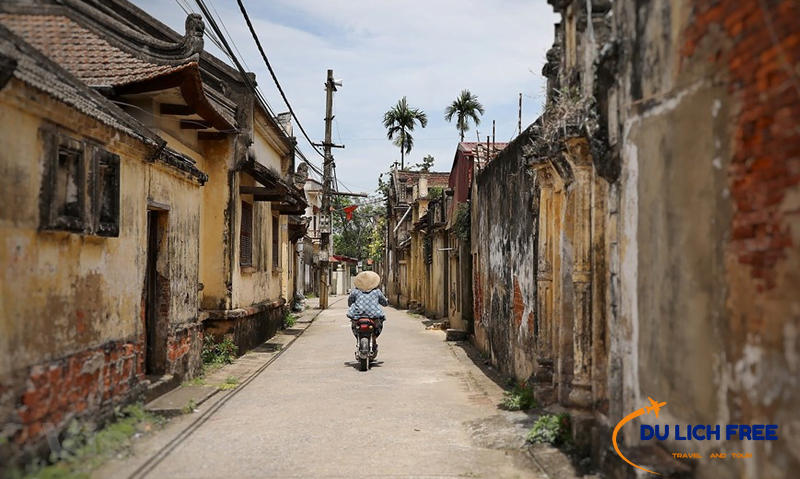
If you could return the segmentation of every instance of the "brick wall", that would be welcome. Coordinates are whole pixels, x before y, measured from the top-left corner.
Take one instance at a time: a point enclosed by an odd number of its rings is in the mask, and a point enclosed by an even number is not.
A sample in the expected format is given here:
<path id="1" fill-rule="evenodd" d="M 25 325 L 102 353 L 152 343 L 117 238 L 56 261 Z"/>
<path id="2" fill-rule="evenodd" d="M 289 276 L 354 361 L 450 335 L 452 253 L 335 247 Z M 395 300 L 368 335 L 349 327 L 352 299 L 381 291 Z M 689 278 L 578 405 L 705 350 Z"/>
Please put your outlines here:
<path id="1" fill-rule="evenodd" d="M 143 361 L 143 342 L 115 341 L 59 359 L 39 364 L 19 372 L 12 377 L 6 378 L 0 384 L 0 395 L 3 405 L 0 413 L 3 426 L 0 436 L 7 440 L 0 448 L 0 463 L 10 464 L 47 450 L 47 434 L 56 435 L 65 428 L 71 419 L 92 417 L 100 420 L 111 415 L 115 406 L 135 401 L 141 391 L 139 385 L 144 376 Z"/>
<path id="2" fill-rule="evenodd" d="M 775 288 L 776 266 L 785 255 L 784 250 L 792 245 L 784 214 L 779 208 L 788 190 L 800 184 L 800 63 L 800 32 L 797 28 L 797 20 L 800 16 L 800 3 L 793 0 L 765 1 L 763 9 L 760 0 L 744 0 L 737 2 L 697 2 L 693 20 L 686 32 L 682 53 L 684 62 L 708 60 L 727 67 L 730 75 L 728 90 L 742 101 L 740 113 L 735 120 L 735 150 L 729 174 L 734 210 L 731 250 L 737 257 L 740 264 L 748 266 L 758 292 Z M 727 51 L 719 50 L 707 59 L 692 59 L 695 49 L 712 28 L 721 28 L 734 43 Z"/>
<path id="3" fill-rule="evenodd" d="M 189 379 L 198 375 L 202 370 L 202 349 L 204 334 L 202 322 L 194 322 L 174 327 L 168 337 L 167 350 L 167 371 L 171 374 L 177 375 L 185 379 Z"/>

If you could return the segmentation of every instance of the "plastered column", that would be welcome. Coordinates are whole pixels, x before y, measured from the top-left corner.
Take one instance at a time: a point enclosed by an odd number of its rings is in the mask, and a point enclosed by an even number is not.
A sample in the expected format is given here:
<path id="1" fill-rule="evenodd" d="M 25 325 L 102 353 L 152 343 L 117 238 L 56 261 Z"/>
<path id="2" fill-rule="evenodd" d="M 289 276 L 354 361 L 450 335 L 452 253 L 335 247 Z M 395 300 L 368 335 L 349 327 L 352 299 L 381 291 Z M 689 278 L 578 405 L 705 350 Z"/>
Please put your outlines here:
<path id="1" fill-rule="evenodd" d="M 592 247 L 593 243 L 592 226 L 592 213 L 594 174 L 590 158 L 584 140 L 579 143 L 570 145 L 568 157 L 572 166 L 575 180 L 573 187 L 573 264 L 572 277 L 574 298 L 573 321 L 574 375 L 569 400 L 572 405 L 584 408 L 592 407 L 592 339 L 593 335 L 592 318 Z"/>

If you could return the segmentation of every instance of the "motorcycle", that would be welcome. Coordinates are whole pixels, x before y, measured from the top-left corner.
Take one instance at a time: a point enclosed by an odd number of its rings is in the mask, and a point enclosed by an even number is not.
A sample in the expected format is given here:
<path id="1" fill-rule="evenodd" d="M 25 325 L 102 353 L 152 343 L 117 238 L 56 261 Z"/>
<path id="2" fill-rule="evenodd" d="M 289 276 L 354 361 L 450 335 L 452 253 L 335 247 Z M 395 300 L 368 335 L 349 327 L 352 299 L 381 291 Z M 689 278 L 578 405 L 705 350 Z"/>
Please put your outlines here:
<path id="1" fill-rule="evenodd" d="M 357 342 L 355 356 L 356 360 L 360 362 L 361 371 L 366 371 L 371 368 L 371 363 L 375 358 L 378 352 L 373 349 L 375 329 L 376 325 L 372 319 L 368 318 L 363 318 L 353 321 L 353 327 L 355 331 Z"/>

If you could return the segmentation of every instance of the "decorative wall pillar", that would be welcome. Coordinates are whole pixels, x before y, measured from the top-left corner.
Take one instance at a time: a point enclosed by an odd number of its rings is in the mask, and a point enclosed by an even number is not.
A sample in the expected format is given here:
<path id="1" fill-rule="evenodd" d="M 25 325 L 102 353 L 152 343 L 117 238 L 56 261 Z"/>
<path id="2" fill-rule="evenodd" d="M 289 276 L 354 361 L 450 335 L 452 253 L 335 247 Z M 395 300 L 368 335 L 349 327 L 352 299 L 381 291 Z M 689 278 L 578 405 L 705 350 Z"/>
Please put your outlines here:
<path id="1" fill-rule="evenodd" d="M 581 139 L 567 141 L 568 149 L 567 157 L 571 164 L 575 180 L 572 193 L 573 201 L 573 259 L 572 280 L 574 305 L 573 318 L 574 375 L 569 400 L 572 405 L 583 408 L 590 408 L 592 404 L 592 344 L 593 334 L 592 315 L 593 311 L 592 300 L 592 246 L 594 242 L 592 231 L 592 209 L 594 189 L 594 172 L 586 141 Z"/>
<path id="2" fill-rule="evenodd" d="M 571 392 L 574 373 L 574 313 L 576 306 L 572 276 L 574 256 L 574 195 L 573 191 L 574 184 L 554 186 L 553 219 L 554 246 L 555 250 L 553 268 L 555 301 L 553 321 L 554 364 L 556 375 L 554 379 L 558 402 L 565 406 L 571 405 L 569 396 Z"/>

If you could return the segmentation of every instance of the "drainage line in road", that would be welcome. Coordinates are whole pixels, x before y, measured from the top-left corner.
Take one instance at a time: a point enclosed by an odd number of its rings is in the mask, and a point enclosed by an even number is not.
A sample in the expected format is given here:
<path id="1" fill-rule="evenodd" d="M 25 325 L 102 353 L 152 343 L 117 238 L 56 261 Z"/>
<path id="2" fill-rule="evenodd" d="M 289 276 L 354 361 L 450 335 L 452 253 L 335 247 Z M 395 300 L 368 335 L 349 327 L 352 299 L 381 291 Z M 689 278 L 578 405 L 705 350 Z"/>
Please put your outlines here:
<path id="1" fill-rule="evenodd" d="M 173 451 L 184 441 L 200 427 L 218 410 L 253 380 L 287 350 L 310 326 L 310 325 L 304 329 L 283 347 L 271 358 L 263 365 L 258 368 L 249 378 L 240 384 L 240 386 L 231 391 L 206 411 L 201 414 L 196 420 L 174 438 L 163 448 L 149 459 L 130 475 L 128 479 L 138 479 L 143 478 L 152 471 Z M 326 310 L 320 310 L 312 319 L 312 323 L 321 313 Z M 345 298 L 343 297 L 330 304 L 332 306 Z"/>
<path id="2" fill-rule="evenodd" d="M 529 456 L 534 462 L 542 474 L 548 479 L 552 479 L 552 477 L 545 469 L 534 453 L 532 451 L 530 447 L 528 447 L 527 452 Z"/>

